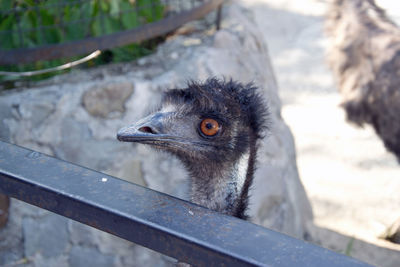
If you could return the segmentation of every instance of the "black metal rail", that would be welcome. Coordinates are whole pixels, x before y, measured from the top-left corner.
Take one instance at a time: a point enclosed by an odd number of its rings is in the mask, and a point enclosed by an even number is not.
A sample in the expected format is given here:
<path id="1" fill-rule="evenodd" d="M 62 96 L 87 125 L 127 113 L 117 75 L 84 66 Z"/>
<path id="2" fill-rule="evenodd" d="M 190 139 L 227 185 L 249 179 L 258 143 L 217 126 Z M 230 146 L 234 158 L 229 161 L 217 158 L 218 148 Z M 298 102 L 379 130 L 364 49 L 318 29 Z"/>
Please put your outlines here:
<path id="1" fill-rule="evenodd" d="M 220 214 L 185 201 L 91 170 L 26 149 L 0 141 L 0 192 L 104 231 L 197 266 L 350 266 L 367 266 L 369 265 L 348 257 L 236 218 Z"/>
<path id="2" fill-rule="evenodd" d="M 224 0 L 208 0 L 189 10 L 183 11 L 155 22 L 143 25 L 139 27 L 107 35 L 96 37 L 89 37 L 84 39 L 57 44 L 44 45 L 39 47 L 31 48 L 24 48 L 9 50 L 4 50 L 0 49 L 0 65 L 28 63 L 43 60 L 50 60 L 60 58 L 66 58 L 78 55 L 87 54 L 97 50 L 103 50 L 138 42 L 150 39 L 167 33 L 190 21 L 202 18 L 211 11 L 221 6 Z M 217 25 L 219 25 L 220 11 L 218 11 L 217 18 Z"/>

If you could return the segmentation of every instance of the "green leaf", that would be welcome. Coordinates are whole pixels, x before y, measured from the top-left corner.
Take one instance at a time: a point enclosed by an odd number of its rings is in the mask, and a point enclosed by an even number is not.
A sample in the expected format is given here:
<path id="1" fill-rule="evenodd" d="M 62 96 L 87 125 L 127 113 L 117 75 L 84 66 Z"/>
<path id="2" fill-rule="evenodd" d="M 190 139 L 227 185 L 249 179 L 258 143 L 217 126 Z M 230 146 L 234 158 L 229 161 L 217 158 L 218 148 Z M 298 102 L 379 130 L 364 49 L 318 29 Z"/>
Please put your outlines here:
<path id="1" fill-rule="evenodd" d="M 119 0 L 109 0 L 110 2 L 110 14 L 113 18 L 117 18 L 119 17 L 120 9 Z"/>
<path id="2" fill-rule="evenodd" d="M 11 16 L 6 17 L 4 20 L 0 21 L 0 30 L 3 31 L 10 30 L 12 29 L 12 25 L 16 23 L 14 15 L 9 15 Z"/>
<path id="3" fill-rule="evenodd" d="M 145 22 L 150 23 L 158 20 L 162 18 L 163 16 L 164 11 L 164 7 L 160 1 L 161 0 L 137 0 L 136 4 L 137 4 L 140 11 L 139 10 L 139 15 L 145 19 Z"/>
<path id="4" fill-rule="evenodd" d="M 156 1 L 155 2 L 155 14 L 154 21 L 156 21 L 162 19 L 164 16 L 165 6 L 158 0 Z"/>
<path id="5" fill-rule="evenodd" d="M 97 19 L 92 22 L 91 31 L 92 29 L 92 35 L 96 37 L 102 35 L 102 28 L 101 24 L 100 19 Z"/>
<path id="6" fill-rule="evenodd" d="M 4 49 L 10 49 L 14 47 L 13 42 L 13 40 L 16 38 L 10 38 L 10 33 L 8 32 L 3 32 L 5 33 L 0 33 L 0 47 Z M 13 15 L 12 15 L 0 22 L 0 31 L 8 31 L 13 29 L 13 25 L 15 25 L 15 19 Z"/>
<path id="7" fill-rule="evenodd" d="M 100 9 L 99 4 L 99 2 L 95 0 L 93 0 L 89 3 L 91 4 L 92 13 L 92 17 L 94 17 L 98 15 Z"/>
<path id="8" fill-rule="evenodd" d="M 18 33 L 18 26 L 17 24 L 13 24 L 12 26 L 12 30 L 11 39 L 10 37 L 12 44 L 12 48 L 20 48 L 24 46 L 23 38 L 21 41 L 20 35 Z"/>
<path id="9" fill-rule="evenodd" d="M 81 14 L 81 8 L 87 10 L 85 9 L 90 9 L 90 5 L 82 4 L 83 5 L 78 4 L 72 5 L 66 5 L 64 8 L 64 13 L 63 20 L 66 22 L 73 22 L 82 19 Z"/>
<path id="10" fill-rule="evenodd" d="M 18 4 L 17 2 L 17 6 L 18 5 L 24 6 L 25 3 L 25 6 L 29 6 L 30 7 L 35 6 L 35 0 L 22 0 L 24 1 L 20 1 L 22 2 Z"/>
<path id="11" fill-rule="evenodd" d="M 66 37 L 67 40 L 76 40 L 84 37 L 85 33 L 83 28 L 77 23 L 72 23 L 74 24 L 70 24 L 65 27 L 66 29 L 67 36 Z"/>
<path id="12" fill-rule="evenodd" d="M 152 20 L 152 16 L 151 3 L 152 5 L 151 1 L 147 0 L 137 0 L 136 3 L 137 6 L 139 10 L 139 15 L 145 19 L 145 22 L 151 22 Z"/>
<path id="13" fill-rule="evenodd" d="M 80 22 L 81 16 L 81 11 L 79 7 L 80 6 L 76 6 L 72 5 L 70 6 L 66 6 L 65 9 L 64 13 L 65 31 L 66 34 L 65 39 L 68 40 L 75 40 L 77 39 L 84 38 L 89 24 L 89 22 L 85 22 L 87 26 L 85 28 L 85 23 Z"/>
<path id="14" fill-rule="evenodd" d="M 103 0 L 99 0 L 101 9 L 103 12 L 108 13 L 109 9 L 109 5 L 108 2 L 107 2 Z"/>
<path id="15" fill-rule="evenodd" d="M 46 27 L 39 33 L 43 35 L 43 37 L 45 44 L 49 44 L 56 43 L 60 42 L 62 34 L 61 31 L 60 27 L 58 27 L 54 26 L 56 21 L 55 22 L 55 17 L 49 13 L 47 9 L 41 9 L 40 12 L 41 20 L 41 24 Z"/>
<path id="16" fill-rule="evenodd" d="M 89 2 L 82 4 L 80 17 L 81 19 L 81 20 L 79 24 L 82 29 L 83 33 L 85 38 L 87 35 L 90 31 L 90 26 L 93 10 Z"/>
<path id="17" fill-rule="evenodd" d="M 124 27 L 124 29 L 131 29 L 136 27 L 139 26 L 139 20 L 136 12 L 134 11 L 129 11 L 132 9 L 132 5 L 128 2 L 124 2 L 121 2 L 121 9 L 122 9 L 124 13 L 121 14 L 121 21 Z"/>
<path id="18" fill-rule="evenodd" d="M 93 10 L 90 3 L 88 2 L 84 3 L 83 3 L 80 9 L 81 10 L 81 14 L 80 15 L 81 19 L 90 19 L 90 18 L 92 15 Z"/>
<path id="19" fill-rule="evenodd" d="M 109 17 L 110 18 L 105 18 L 104 20 L 105 34 L 110 34 L 115 32 L 119 30 L 120 29 L 120 25 L 118 21 Z"/>
<path id="20" fill-rule="evenodd" d="M 11 9 L 12 7 L 12 2 L 14 1 L 10 0 L 1 0 L 0 3 L 0 10 L 3 11 L 7 11 Z"/>
<path id="21" fill-rule="evenodd" d="M 34 28 L 38 26 L 38 16 L 33 12 L 35 11 L 28 11 L 23 13 L 22 12 L 19 23 L 19 26 L 17 20 L 13 29 L 14 45 L 17 47 L 21 47 L 21 43 L 19 32 L 19 27 L 23 30 L 21 33 L 23 41 L 22 46 L 27 47 L 32 47 L 31 43 L 33 42 L 35 44 L 40 43 L 40 36 L 38 36 L 38 31 Z"/>

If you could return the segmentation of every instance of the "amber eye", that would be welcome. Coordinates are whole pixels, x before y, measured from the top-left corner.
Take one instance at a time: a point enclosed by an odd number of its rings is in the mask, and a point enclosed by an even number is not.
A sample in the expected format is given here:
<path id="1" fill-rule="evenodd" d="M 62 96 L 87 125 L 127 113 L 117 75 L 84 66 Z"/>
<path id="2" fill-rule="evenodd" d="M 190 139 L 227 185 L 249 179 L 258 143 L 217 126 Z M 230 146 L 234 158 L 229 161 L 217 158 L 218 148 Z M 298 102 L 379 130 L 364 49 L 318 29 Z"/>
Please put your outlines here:
<path id="1" fill-rule="evenodd" d="M 203 134 L 207 136 L 212 136 L 216 135 L 219 131 L 220 130 L 220 126 L 218 122 L 216 120 L 209 118 L 207 118 L 202 121 L 200 125 L 200 129 Z"/>

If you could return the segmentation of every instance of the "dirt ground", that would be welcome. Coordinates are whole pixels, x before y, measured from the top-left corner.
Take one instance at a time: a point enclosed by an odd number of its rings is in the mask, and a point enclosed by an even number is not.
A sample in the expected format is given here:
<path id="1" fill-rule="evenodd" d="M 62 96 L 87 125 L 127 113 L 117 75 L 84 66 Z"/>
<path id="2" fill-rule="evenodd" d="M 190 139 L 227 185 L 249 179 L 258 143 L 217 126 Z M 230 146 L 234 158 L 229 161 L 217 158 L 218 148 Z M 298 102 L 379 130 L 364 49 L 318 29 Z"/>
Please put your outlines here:
<path id="1" fill-rule="evenodd" d="M 244 1 L 256 14 L 255 20 L 263 31 L 264 37 L 267 41 L 279 86 L 283 106 L 282 115 L 292 130 L 296 143 L 298 169 L 314 211 L 314 224 L 310 226 L 311 240 L 324 246 L 347 254 L 378 266 L 400 266 L 400 246 L 386 241 L 379 237 L 396 219 L 400 218 L 400 166 L 393 155 L 389 154 L 371 127 L 358 128 L 346 122 L 343 110 L 339 107 L 340 98 L 325 59 L 327 40 L 323 32 L 323 23 L 328 1 L 306 0 L 248 0 Z M 378 2 L 399 25 L 400 21 L 400 0 L 378 0 Z"/>

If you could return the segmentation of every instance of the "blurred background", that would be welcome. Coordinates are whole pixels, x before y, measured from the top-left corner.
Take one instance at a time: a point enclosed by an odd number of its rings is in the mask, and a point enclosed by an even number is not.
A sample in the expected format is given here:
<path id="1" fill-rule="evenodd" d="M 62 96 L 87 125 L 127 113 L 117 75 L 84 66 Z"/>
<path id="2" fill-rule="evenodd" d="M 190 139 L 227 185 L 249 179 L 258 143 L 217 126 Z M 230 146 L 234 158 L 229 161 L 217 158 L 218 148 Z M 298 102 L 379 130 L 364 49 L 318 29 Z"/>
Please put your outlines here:
<path id="1" fill-rule="evenodd" d="M 399 217 L 400 197 L 398 193 L 400 188 L 400 168 L 395 156 L 386 150 L 381 139 L 377 135 L 371 125 L 365 124 L 362 128 L 346 121 L 345 110 L 339 106 L 343 100 L 328 64 L 327 55 L 332 42 L 339 41 L 330 39 L 324 31 L 326 20 L 329 15 L 329 4 L 333 1 L 271 1 L 251 1 L 250 7 L 254 8 L 256 21 L 265 34 L 264 37 L 268 45 L 274 69 L 279 86 L 279 92 L 282 102 L 282 116 L 292 130 L 296 142 L 297 160 L 300 176 L 312 205 L 315 225 L 371 243 L 381 248 L 388 248 L 387 253 L 394 252 L 397 258 L 392 267 L 400 262 L 398 245 L 385 241 L 381 238 L 387 230 Z M 387 12 L 388 17 L 396 23 L 400 23 L 400 3 L 396 1 L 384 1 L 376 0 L 376 4 Z M 321 242 L 327 244 L 336 242 L 326 235 Z M 360 251 L 351 254 L 374 254 L 368 250 Z M 390 263 L 386 262 L 373 262 L 382 266 Z M 360 31 L 362 35 L 368 33 Z M 384 253 L 384 249 L 378 249 Z"/>
<path id="2" fill-rule="evenodd" d="M 400 212 L 400 166 L 394 154 L 389 152 L 370 124 L 359 127 L 347 121 L 345 111 L 340 105 L 346 97 L 328 62 L 331 47 L 338 42 L 325 28 L 332 11 L 332 0 L 232 0 L 224 3 L 220 22 L 217 8 L 173 30 L 167 30 L 161 34 L 153 34 L 151 29 L 129 35 L 135 42 L 115 46 L 119 41 L 118 36 L 97 43 L 97 48 L 90 42 L 74 47 L 65 46 L 62 50 L 65 57 L 53 58 L 53 48 L 38 54 L 39 60 L 31 61 L 22 56 L 22 50 L 87 40 L 142 27 L 192 10 L 210 1 L 147 1 L 143 0 L 65 1 L 12 1 L 2 0 L 0 4 L 0 108 L 0 140 L 20 145 L 142 185 L 186 199 L 188 187 L 185 171 L 177 160 L 144 147 L 118 143 L 115 138 L 118 129 L 140 118 L 156 106 L 163 91 L 172 87 L 184 87 L 188 80 L 204 80 L 209 77 L 230 77 L 243 82 L 254 82 L 261 87 L 271 110 L 272 131 L 260 147 L 259 166 L 251 199 L 250 211 L 253 222 L 379 266 L 400 266 L 400 236 L 390 241 L 399 226 Z M 0 266 L 171 266 L 175 261 L 113 236 L 15 200 L 8 206 L 2 199 L 2 209 L 9 213 L 0 232 Z M 400 2 L 395 0 L 375 0 L 376 4 L 386 11 L 387 17 L 400 24 Z M 58 68 L 88 55 L 93 55 L 84 62 L 72 68 Z M 364 8 L 358 0 L 346 0 L 345 3 L 355 3 L 355 10 Z M 372 39 L 373 35 L 360 31 L 360 36 Z M 396 26 L 387 30 L 397 36 Z M 13 57 L 19 59 L 18 64 L 10 63 Z M 74 50 L 83 51 L 78 55 L 71 55 Z M 93 54 L 98 49 L 102 52 Z"/>

